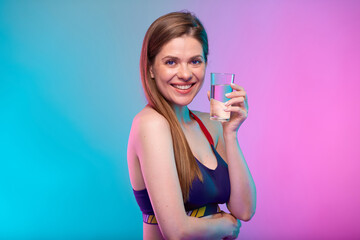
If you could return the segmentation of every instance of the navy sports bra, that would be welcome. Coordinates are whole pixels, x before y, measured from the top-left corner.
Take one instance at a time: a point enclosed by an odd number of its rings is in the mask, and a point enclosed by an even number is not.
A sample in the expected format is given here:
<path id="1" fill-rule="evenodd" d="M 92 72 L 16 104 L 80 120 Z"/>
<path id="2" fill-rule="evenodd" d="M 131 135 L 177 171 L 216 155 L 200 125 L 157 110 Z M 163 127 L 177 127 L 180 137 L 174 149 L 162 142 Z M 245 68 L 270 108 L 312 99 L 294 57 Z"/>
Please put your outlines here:
<path id="1" fill-rule="evenodd" d="M 203 177 L 203 183 L 197 177 L 193 181 L 190 189 L 188 201 L 184 205 L 188 215 L 199 217 L 213 214 L 219 211 L 218 205 L 229 201 L 230 195 L 230 182 L 227 163 L 222 158 L 216 151 L 212 137 L 204 125 L 198 117 L 190 111 L 190 115 L 196 120 L 207 139 L 214 153 L 217 160 L 217 167 L 213 170 L 208 168 L 196 159 L 198 165 Z M 146 188 L 138 191 L 133 190 L 137 202 L 143 214 L 143 219 L 145 223 L 157 224 L 154 214 L 150 199 Z"/>

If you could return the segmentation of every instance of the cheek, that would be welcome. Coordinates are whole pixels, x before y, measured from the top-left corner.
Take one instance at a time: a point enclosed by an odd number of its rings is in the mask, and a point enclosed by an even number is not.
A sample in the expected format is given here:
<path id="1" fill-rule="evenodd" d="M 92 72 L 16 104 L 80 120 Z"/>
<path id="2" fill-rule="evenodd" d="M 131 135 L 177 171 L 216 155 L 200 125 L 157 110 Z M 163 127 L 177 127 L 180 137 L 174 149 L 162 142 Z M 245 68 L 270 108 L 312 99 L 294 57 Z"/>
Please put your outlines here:
<path id="1" fill-rule="evenodd" d="M 155 74 L 155 78 L 159 80 L 157 81 L 165 82 L 169 81 L 174 75 L 175 73 L 176 75 L 176 71 L 174 69 L 164 68 L 158 68 Z"/>
<path id="2" fill-rule="evenodd" d="M 195 71 L 195 73 L 198 79 L 202 81 L 203 83 L 205 76 L 205 66 L 204 68 L 200 68 Z"/>
<path id="3" fill-rule="evenodd" d="M 162 96 L 166 97 L 168 90 L 167 88 L 168 86 L 166 79 L 163 78 L 163 76 L 155 76 L 155 81 L 157 88 L 159 92 Z"/>

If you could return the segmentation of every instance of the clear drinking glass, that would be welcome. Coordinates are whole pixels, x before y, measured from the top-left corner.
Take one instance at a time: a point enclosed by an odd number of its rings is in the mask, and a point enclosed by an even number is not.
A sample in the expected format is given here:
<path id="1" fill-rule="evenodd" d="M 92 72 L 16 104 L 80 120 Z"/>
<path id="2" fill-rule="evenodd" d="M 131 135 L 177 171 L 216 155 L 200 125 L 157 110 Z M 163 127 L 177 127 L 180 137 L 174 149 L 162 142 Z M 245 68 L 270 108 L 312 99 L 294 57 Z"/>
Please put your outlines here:
<path id="1" fill-rule="evenodd" d="M 225 73 L 211 73 L 211 79 L 210 100 L 210 119 L 212 120 L 223 121 L 229 121 L 230 117 L 230 112 L 226 112 L 223 110 L 227 107 L 225 107 L 225 103 L 229 100 L 231 100 L 224 95 L 233 91 L 230 85 L 232 83 L 234 83 L 235 74 Z"/>

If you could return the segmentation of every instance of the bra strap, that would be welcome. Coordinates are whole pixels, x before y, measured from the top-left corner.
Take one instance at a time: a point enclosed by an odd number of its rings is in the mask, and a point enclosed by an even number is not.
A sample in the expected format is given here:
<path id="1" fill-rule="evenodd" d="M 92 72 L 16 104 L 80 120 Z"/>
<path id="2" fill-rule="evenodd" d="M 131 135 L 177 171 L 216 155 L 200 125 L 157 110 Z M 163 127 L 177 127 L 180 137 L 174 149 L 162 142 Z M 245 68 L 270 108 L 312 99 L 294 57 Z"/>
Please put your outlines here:
<path id="1" fill-rule="evenodd" d="M 196 120 L 199 125 L 201 129 L 205 135 L 210 144 L 210 145 L 214 146 L 214 142 L 212 138 L 210 133 L 208 131 L 205 126 L 199 118 L 193 113 L 189 110 L 191 116 Z"/>

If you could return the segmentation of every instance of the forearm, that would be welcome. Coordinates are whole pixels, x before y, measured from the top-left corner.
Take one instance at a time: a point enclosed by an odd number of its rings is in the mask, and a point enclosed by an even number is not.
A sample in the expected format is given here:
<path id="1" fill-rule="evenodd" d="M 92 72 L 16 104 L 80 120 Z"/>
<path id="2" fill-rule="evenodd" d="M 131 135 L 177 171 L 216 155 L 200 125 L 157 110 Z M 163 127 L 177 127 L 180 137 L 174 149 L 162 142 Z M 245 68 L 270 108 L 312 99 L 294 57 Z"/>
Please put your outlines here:
<path id="1" fill-rule="evenodd" d="M 228 222 L 226 224 L 223 217 L 213 218 L 202 218 L 188 217 L 185 225 L 183 230 L 182 239 L 212 239 L 216 240 L 224 238 L 232 234 L 231 227 Z"/>
<path id="2" fill-rule="evenodd" d="M 228 203 L 228 208 L 233 215 L 238 219 L 246 221 L 250 219 L 255 212 L 256 206 L 256 190 L 254 182 L 244 157 L 240 147 L 238 141 L 236 133 L 225 135 L 224 136 L 226 151 L 226 158 L 228 163 L 229 177 L 230 175 L 231 192 L 230 199 Z"/>

